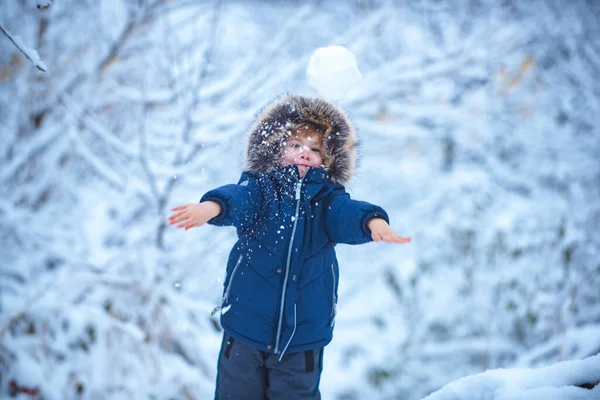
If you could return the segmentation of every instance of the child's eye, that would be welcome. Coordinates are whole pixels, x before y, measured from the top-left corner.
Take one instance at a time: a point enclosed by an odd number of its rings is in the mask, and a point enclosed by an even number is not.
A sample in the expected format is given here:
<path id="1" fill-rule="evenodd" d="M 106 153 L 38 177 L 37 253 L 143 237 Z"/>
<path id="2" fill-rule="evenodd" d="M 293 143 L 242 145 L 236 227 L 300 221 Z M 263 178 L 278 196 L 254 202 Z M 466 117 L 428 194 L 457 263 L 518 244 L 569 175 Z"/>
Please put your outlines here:
<path id="1" fill-rule="evenodd" d="M 290 146 L 291 147 L 295 149 L 296 149 L 300 148 L 300 144 L 296 143 L 291 143 Z"/>
<path id="2" fill-rule="evenodd" d="M 314 152 L 320 153 L 320 149 L 318 148 L 312 148 L 310 149 Z"/>

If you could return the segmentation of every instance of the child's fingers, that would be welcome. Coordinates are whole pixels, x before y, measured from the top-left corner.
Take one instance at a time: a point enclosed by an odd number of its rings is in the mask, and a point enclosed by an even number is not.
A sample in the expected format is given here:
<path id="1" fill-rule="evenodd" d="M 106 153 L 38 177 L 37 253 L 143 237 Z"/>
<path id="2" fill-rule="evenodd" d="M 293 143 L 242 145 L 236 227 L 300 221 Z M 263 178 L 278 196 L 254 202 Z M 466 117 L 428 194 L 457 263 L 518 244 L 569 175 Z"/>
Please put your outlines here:
<path id="1" fill-rule="evenodd" d="M 178 222 L 178 220 L 181 216 L 185 214 L 185 212 L 180 212 L 172 215 L 168 218 L 171 223 Z"/>
<path id="2" fill-rule="evenodd" d="M 409 237 L 401 237 L 397 235 L 394 238 L 394 243 L 407 243 L 411 242 L 411 238 Z"/>
<path id="3" fill-rule="evenodd" d="M 187 210 L 183 211 L 181 211 L 171 216 L 172 219 L 179 219 L 183 217 L 189 216 L 189 214 Z"/>
<path id="4" fill-rule="evenodd" d="M 168 219 L 170 225 L 181 222 L 187 218 L 185 215 L 181 215 L 176 217 L 170 218 L 169 217 L 169 221 Z"/>
<path id="5" fill-rule="evenodd" d="M 190 224 L 189 218 L 187 218 L 183 219 L 183 222 L 178 225 L 177 224 L 177 228 L 183 228 Z"/>
<path id="6" fill-rule="evenodd" d="M 390 232 L 392 233 L 387 233 L 383 235 L 382 234 L 383 241 L 387 242 L 388 243 L 406 243 L 411 242 L 411 237 L 402 237 L 396 234 L 397 233 Z"/>
<path id="7" fill-rule="evenodd" d="M 392 239 L 393 243 L 407 243 L 411 242 L 411 237 L 402 237 L 394 233 Z"/>
<path id="8" fill-rule="evenodd" d="M 372 237 L 375 242 L 380 242 L 382 239 L 381 235 L 377 232 L 376 231 L 372 232 Z"/>
<path id="9" fill-rule="evenodd" d="M 396 235 L 392 233 L 387 233 L 382 236 L 383 241 L 387 242 L 388 243 L 395 243 L 396 241 Z"/>
<path id="10" fill-rule="evenodd" d="M 200 225 L 197 223 L 193 223 L 195 224 L 191 224 L 187 226 L 186 227 L 185 229 L 187 230 L 195 227 L 199 227 Z"/>
<path id="11" fill-rule="evenodd" d="M 200 222 L 192 222 L 194 223 L 190 223 L 188 226 L 187 225 L 185 229 L 187 230 L 194 227 L 198 227 L 202 225 Z"/>
<path id="12" fill-rule="evenodd" d="M 171 209 L 171 211 L 176 211 L 185 209 L 187 206 L 188 205 L 184 205 L 180 206 L 177 206 Z"/>

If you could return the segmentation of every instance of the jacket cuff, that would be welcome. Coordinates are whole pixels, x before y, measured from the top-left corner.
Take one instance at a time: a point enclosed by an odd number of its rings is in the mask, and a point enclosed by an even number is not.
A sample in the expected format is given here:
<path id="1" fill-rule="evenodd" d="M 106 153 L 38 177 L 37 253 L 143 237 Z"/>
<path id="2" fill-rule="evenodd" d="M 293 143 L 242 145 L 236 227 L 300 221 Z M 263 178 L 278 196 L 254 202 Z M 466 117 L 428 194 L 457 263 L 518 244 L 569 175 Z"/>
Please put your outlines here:
<path id="1" fill-rule="evenodd" d="M 372 241 L 371 232 L 368 228 L 368 223 L 371 219 L 376 218 L 381 218 L 385 220 L 388 224 L 390 223 L 388 213 L 387 215 L 386 211 L 379 207 L 375 208 L 377 209 L 370 210 L 365 213 L 362 219 L 361 224 L 361 228 L 364 234 Z"/>
<path id="2" fill-rule="evenodd" d="M 229 208 L 227 203 L 227 199 L 221 196 L 219 196 L 214 193 L 208 192 L 200 199 L 200 203 L 206 201 L 212 201 L 218 203 L 221 207 L 221 213 L 217 216 L 207 221 L 208 224 L 221 226 L 224 225 L 227 218 L 229 214 Z"/>

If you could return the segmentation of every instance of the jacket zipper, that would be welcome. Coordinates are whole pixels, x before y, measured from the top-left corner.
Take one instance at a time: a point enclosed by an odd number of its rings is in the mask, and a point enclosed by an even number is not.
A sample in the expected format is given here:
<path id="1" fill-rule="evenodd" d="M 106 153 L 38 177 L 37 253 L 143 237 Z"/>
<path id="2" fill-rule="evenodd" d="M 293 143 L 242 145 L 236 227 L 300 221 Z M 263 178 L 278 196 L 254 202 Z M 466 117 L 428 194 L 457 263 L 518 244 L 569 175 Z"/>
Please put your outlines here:
<path id="1" fill-rule="evenodd" d="M 294 327 L 291 335 L 286 345 L 282 351 L 278 359 L 280 361 L 281 361 L 288 347 L 291 342 L 296 330 L 297 316 L 296 303 L 294 303 Z"/>
<path id="2" fill-rule="evenodd" d="M 337 313 L 337 308 L 336 304 L 337 300 L 335 292 L 336 284 L 335 272 L 334 268 L 334 264 L 331 264 L 331 269 L 333 281 L 332 294 L 332 306 L 331 319 L 330 326 L 333 327 L 335 322 L 335 318 Z"/>
<path id="3" fill-rule="evenodd" d="M 295 213 L 291 235 L 290 244 L 289 242 L 283 286 L 280 302 L 279 318 L 278 322 L 275 345 L 274 350 L 275 354 L 279 354 L 279 348 L 283 317 L 285 295 L 286 293 L 290 269 L 290 265 L 294 238 L 297 227 L 299 213 L 302 185 L 304 177 L 298 183 L 296 187 L 295 199 L 296 203 Z M 296 323 L 295 321 L 292 336 L 295 333 Z M 287 348 L 287 346 L 279 357 L 283 357 L 283 354 Z M 288 346 L 291 340 L 291 336 L 288 342 Z"/>

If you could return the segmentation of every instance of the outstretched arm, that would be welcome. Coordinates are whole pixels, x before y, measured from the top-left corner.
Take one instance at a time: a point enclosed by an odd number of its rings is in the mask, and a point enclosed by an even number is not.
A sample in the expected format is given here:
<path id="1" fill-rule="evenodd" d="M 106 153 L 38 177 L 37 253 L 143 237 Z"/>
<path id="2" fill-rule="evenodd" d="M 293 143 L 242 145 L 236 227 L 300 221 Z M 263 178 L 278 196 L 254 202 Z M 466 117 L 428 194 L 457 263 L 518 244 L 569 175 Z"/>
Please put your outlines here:
<path id="1" fill-rule="evenodd" d="M 260 206 L 262 193 L 257 177 L 247 173 L 243 173 L 237 185 L 232 184 L 219 187 L 206 193 L 201 199 L 199 204 L 190 204 L 172 209 L 179 212 L 169 217 L 169 224 L 183 222 L 178 227 L 192 228 L 207 223 L 220 226 L 234 226 L 238 228 L 243 228 L 249 226 L 256 220 Z"/>
<path id="2" fill-rule="evenodd" d="M 177 228 L 185 228 L 185 230 L 195 227 L 199 227 L 205 224 L 209 220 L 219 215 L 222 209 L 218 203 L 211 201 L 205 201 L 205 202 L 189 204 L 175 207 L 170 210 L 176 212 L 170 216 L 168 220 L 169 226 L 178 223 Z"/>
<path id="3" fill-rule="evenodd" d="M 326 204 L 327 209 L 326 227 L 327 233 L 331 240 L 337 243 L 356 244 L 360 244 L 368 242 L 372 240 L 377 242 L 382 241 L 392 243 L 405 243 L 410 242 L 410 238 L 402 237 L 393 232 L 389 224 L 389 219 L 387 213 L 381 207 L 362 201 L 354 200 L 350 198 L 349 194 L 345 192 L 344 188 L 340 185 L 328 200 Z"/>

